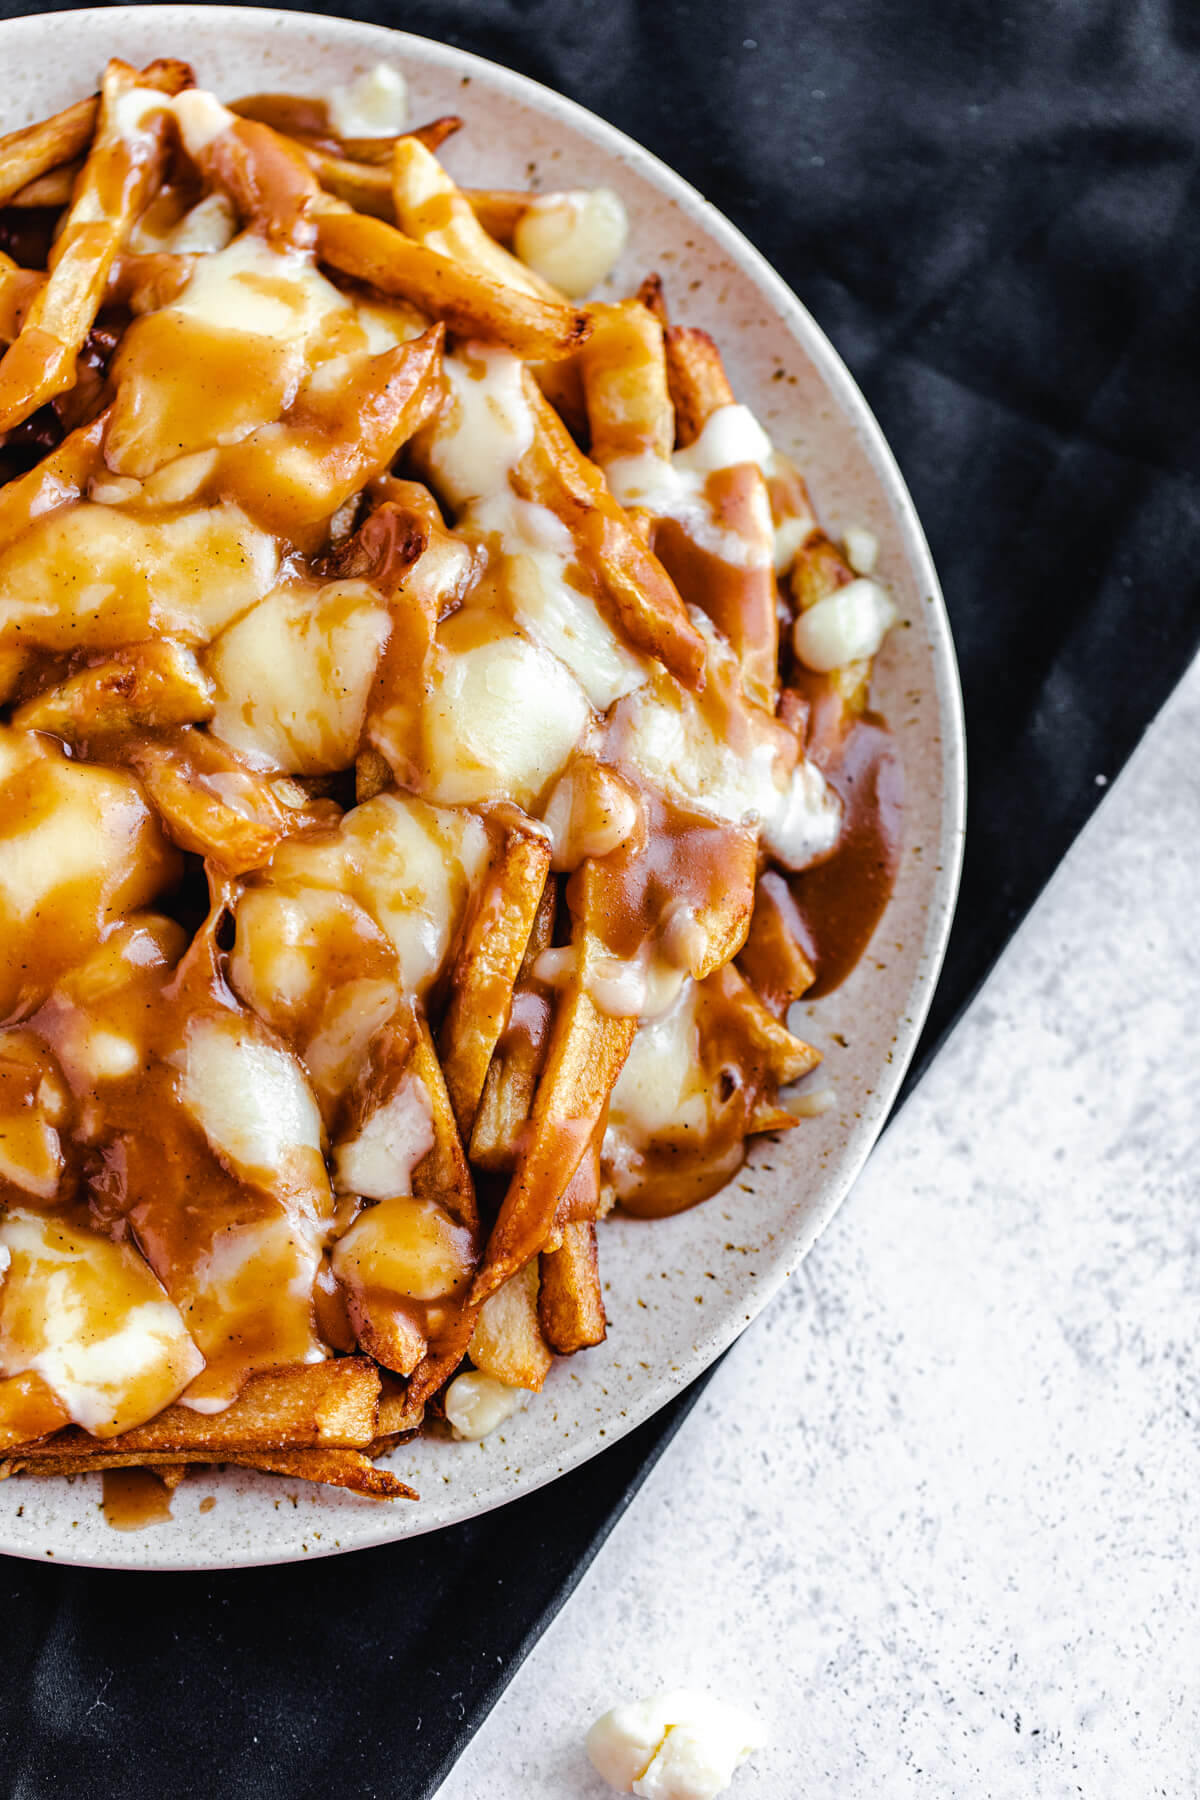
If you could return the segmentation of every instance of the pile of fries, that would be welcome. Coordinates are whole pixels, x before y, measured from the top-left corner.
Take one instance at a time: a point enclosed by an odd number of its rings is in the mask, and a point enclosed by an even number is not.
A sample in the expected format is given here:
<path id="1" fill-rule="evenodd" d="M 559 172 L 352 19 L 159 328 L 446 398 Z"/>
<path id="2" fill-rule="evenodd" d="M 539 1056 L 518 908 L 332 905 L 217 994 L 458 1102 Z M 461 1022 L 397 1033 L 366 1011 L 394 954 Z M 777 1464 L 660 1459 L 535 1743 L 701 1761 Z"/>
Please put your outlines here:
<path id="1" fill-rule="evenodd" d="M 479 1437 L 565 1357 L 605 1337 L 596 1227 L 614 1205 L 649 1215 L 677 1211 L 720 1188 L 744 1158 L 746 1137 L 797 1123 L 779 1094 L 819 1060 L 786 1022 L 821 962 L 798 905 L 800 872 L 837 862 L 846 833 L 839 770 L 864 717 L 873 658 L 894 615 L 885 592 L 817 527 L 803 481 L 734 396 L 712 339 L 671 321 L 656 277 L 630 299 L 582 306 L 515 254 L 534 195 L 460 191 L 435 154 L 458 119 L 386 138 L 339 138 L 320 102 L 262 95 L 226 109 L 179 62 L 109 63 L 98 95 L 0 141 L 0 1293 L 0 1473 L 61 1474 L 144 1466 L 173 1486 L 192 1462 L 240 1464 L 384 1497 L 410 1493 L 375 1459 L 428 1421 Z M 596 212 L 559 196 L 566 221 Z"/>

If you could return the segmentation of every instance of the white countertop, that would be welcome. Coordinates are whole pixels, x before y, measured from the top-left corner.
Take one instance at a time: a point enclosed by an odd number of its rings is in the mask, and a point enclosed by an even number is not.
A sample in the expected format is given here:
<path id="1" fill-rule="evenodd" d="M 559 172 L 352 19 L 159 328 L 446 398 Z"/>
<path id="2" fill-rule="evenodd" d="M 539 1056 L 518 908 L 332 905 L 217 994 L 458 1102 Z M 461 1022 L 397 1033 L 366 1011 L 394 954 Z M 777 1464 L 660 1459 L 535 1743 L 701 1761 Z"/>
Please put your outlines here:
<path id="1" fill-rule="evenodd" d="M 1029 1800 L 1045 1796 L 1121 1800 L 1200 1794 L 1200 1365 L 1200 662 L 1168 704 L 792 1284 L 744 1335 L 577 1589 L 442 1787 L 437 1800 L 603 1800 L 581 1749 L 586 1725 L 612 1703 L 676 1685 L 699 1685 L 758 1709 L 772 1737 L 730 1790 L 745 1800 Z"/>

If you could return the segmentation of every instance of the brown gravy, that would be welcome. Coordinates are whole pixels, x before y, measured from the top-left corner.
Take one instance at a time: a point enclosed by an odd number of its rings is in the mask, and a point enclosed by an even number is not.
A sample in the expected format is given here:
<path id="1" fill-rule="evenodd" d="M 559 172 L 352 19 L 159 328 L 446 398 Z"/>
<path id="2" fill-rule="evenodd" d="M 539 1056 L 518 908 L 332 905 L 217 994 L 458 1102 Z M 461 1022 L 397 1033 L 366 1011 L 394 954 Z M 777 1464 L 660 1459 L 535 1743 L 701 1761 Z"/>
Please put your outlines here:
<path id="1" fill-rule="evenodd" d="M 883 719 L 869 712 L 855 724 L 826 774 L 845 806 L 843 834 L 835 854 L 826 862 L 789 878 L 788 884 L 806 933 L 805 949 L 816 970 L 816 980 L 804 998 L 814 1000 L 836 989 L 849 975 L 864 952 L 891 895 L 899 865 L 903 839 L 903 772 L 897 747 Z"/>
<path id="2" fill-rule="evenodd" d="M 102 1472 L 103 1490 L 102 1507 L 106 1522 L 112 1528 L 123 1531 L 133 1531 L 172 1519 L 170 1497 L 163 1483 L 151 1470 L 143 1468 L 117 1468 Z"/>

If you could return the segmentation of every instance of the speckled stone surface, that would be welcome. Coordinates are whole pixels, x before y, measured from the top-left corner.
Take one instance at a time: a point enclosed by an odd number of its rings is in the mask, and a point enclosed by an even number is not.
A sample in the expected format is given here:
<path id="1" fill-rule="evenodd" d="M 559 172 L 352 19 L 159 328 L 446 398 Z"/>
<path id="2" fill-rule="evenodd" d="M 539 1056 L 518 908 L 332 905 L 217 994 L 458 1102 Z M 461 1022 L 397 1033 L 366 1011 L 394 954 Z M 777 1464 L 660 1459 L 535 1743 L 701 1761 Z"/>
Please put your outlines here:
<path id="1" fill-rule="evenodd" d="M 773 1737 L 731 1790 L 749 1800 L 902 1800 L 903 1796 L 1191 1800 L 1200 1790 L 1200 1366 L 1197 1355 L 1200 1290 L 1200 664 L 1194 666 L 793 1283 L 740 1341 L 627 1516 L 441 1789 L 437 1800 L 599 1800 L 606 1791 L 582 1758 L 585 1725 L 612 1702 L 683 1681 L 756 1705 Z"/>

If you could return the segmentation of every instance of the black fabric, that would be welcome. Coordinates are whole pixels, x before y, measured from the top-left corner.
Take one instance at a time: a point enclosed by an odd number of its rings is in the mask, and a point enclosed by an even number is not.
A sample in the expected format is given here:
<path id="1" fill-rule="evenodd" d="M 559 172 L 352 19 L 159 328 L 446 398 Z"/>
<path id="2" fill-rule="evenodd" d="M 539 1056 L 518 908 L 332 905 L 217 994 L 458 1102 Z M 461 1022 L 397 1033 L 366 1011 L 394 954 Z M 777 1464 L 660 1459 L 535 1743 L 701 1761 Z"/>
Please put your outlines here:
<path id="1" fill-rule="evenodd" d="M 570 94 L 640 139 L 694 182 L 763 249 L 821 321 L 855 373 L 897 453 L 929 535 L 954 621 L 967 704 L 971 778 L 967 871 L 949 959 L 916 1067 L 920 1067 L 998 953 L 1193 653 L 1199 637 L 1200 489 L 1194 454 L 1200 403 L 1200 233 L 1195 224 L 1200 141 L 1200 13 L 1165 1 L 927 5 L 924 0 L 749 0 L 742 5 L 616 0 L 599 9 L 571 0 L 412 0 L 407 6 L 348 6 L 347 13 L 448 40 L 516 67 Z M 61 1794 L 298 1797 L 428 1796 L 625 1505 L 697 1390 L 581 1472 L 500 1513 L 428 1539 L 318 1565 L 208 1577 L 106 1575 L 8 1562 L 0 1570 L 0 1793 L 18 1800 L 57 1800 Z M 30 9 L 0 0 L 0 18 Z"/>

